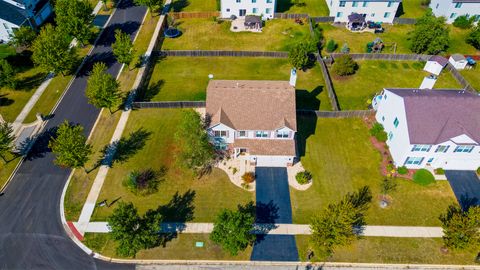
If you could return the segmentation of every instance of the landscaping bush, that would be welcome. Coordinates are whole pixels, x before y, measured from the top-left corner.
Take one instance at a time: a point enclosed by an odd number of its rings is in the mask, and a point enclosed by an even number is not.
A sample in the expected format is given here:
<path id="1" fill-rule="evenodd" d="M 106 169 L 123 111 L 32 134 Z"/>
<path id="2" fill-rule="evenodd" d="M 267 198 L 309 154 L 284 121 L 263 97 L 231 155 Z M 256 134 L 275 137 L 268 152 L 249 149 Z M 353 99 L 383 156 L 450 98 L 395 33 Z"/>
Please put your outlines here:
<path id="1" fill-rule="evenodd" d="M 399 167 L 397 168 L 397 172 L 401 175 L 409 174 L 408 173 L 408 169 L 404 166 Z"/>
<path id="2" fill-rule="evenodd" d="M 381 183 L 380 189 L 381 187 L 381 192 L 383 195 L 387 195 L 395 191 L 397 187 L 397 183 L 395 178 L 394 178 L 388 177 L 390 178 L 385 178 Z"/>
<path id="3" fill-rule="evenodd" d="M 450 44 L 449 30 L 450 30 L 446 22 L 446 17 L 437 17 L 433 14 L 431 10 L 427 10 L 424 16 L 423 16 L 416 21 L 414 30 L 409 33 L 410 44 L 410 48 L 412 52 L 419 54 L 437 54 L 446 51 Z"/>
<path id="4" fill-rule="evenodd" d="M 351 56 L 350 56 L 346 54 L 341 56 L 336 59 L 333 65 L 333 72 L 338 75 L 341 76 L 353 75 L 356 71 L 358 68 L 358 64 L 353 60 Z"/>
<path id="5" fill-rule="evenodd" d="M 154 193 L 158 191 L 159 178 L 159 174 L 152 169 L 148 169 L 141 171 L 135 170 L 129 173 L 126 179 L 124 180 L 123 185 L 130 191 L 136 195 L 145 196 Z"/>
<path id="6" fill-rule="evenodd" d="M 330 53 L 334 52 L 337 48 L 338 46 L 336 42 L 332 39 L 331 39 L 327 42 L 326 46 L 326 50 L 329 54 Z"/>
<path id="7" fill-rule="evenodd" d="M 477 167 L 476 173 L 480 175 L 480 166 L 478 169 Z"/>
<path id="8" fill-rule="evenodd" d="M 431 172 L 425 169 L 419 169 L 413 176 L 413 178 L 414 182 L 421 185 L 426 186 L 435 182 L 434 176 L 433 176 Z"/>
<path id="9" fill-rule="evenodd" d="M 438 168 L 434 170 L 435 174 L 440 175 L 444 175 L 445 173 L 444 169 L 442 168 Z"/>
<path id="10" fill-rule="evenodd" d="M 295 177 L 298 183 L 302 185 L 307 184 L 312 180 L 312 176 L 310 172 L 306 171 L 302 171 L 302 172 L 297 173 Z"/>
<path id="11" fill-rule="evenodd" d="M 248 184 L 249 183 L 253 183 L 255 180 L 255 173 L 253 172 L 247 172 L 242 176 L 242 180 L 246 183 Z"/>
<path id="12" fill-rule="evenodd" d="M 477 26 L 469 33 L 466 39 L 466 42 L 474 47 L 479 50 L 480 50 L 480 26 Z"/>
<path id="13" fill-rule="evenodd" d="M 382 141 L 383 142 L 387 141 L 388 137 L 387 133 L 384 130 L 383 126 L 379 123 L 375 123 L 370 130 L 370 134 L 375 137 L 378 141 Z"/>
<path id="14" fill-rule="evenodd" d="M 458 28 L 464 29 L 468 29 L 472 27 L 475 17 L 473 17 L 473 16 L 469 18 L 465 15 L 457 17 L 454 21 L 452 25 Z"/>

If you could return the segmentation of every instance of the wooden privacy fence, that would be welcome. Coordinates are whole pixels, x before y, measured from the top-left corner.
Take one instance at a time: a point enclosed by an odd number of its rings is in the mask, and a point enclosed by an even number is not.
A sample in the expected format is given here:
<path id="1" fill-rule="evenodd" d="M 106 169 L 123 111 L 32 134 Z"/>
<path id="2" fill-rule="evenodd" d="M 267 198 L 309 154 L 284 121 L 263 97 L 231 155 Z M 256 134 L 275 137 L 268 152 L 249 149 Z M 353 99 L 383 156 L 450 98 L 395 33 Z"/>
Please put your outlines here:
<path id="1" fill-rule="evenodd" d="M 323 77 L 325 81 L 327 92 L 332 108 L 335 112 L 340 110 L 337 99 L 330 76 L 326 63 L 324 61 L 321 56 L 317 56 L 317 61 L 319 62 Z"/>
<path id="2" fill-rule="evenodd" d="M 175 19 L 181 19 L 200 18 L 207 18 L 218 17 L 220 16 L 220 12 L 216 11 L 217 12 L 172 12 L 168 14 L 173 17 Z"/>
<path id="3" fill-rule="evenodd" d="M 344 111 L 323 111 L 303 110 L 297 110 L 297 113 L 301 115 L 314 115 L 319 118 L 350 118 L 363 117 L 367 117 L 371 116 L 375 114 L 375 110 L 366 110 Z"/>
<path id="4" fill-rule="evenodd" d="M 308 18 L 308 14 L 304 14 L 282 13 L 275 13 L 274 16 L 274 18 L 279 19 L 294 19 L 301 18 L 303 19 Z"/>
<path id="5" fill-rule="evenodd" d="M 416 23 L 416 19 L 412 18 L 398 18 L 398 17 L 393 20 L 394 25 L 395 24 L 405 24 L 412 25 Z"/>
<path id="6" fill-rule="evenodd" d="M 462 86 L 465 90 L 470 91 L 476 93 L 476 91 L 470 84 L 461 74 L 458 70 L 453 67 L 449 62 L 445 68 L 445 69 L 449 70 L 452 75 L 457 81 L 458 83 L 462 85 Z"/>
<path id="7" fill-rule="evenodd" d="M 206 107 L 206 102 L 204 101 L 167 101 L 163 102 L 135 102 L 133 103 L 133 107 L 138 109 L 149 108 L 202 108 Z"/>
<path id="8" fill-rule="evenodd" d="M 323 23 L 334 22 L 335 17 L 323 16 L 321 17 L 309 17 L 314 20 L 315 23 Z"/>
<path id="9" fill-rule="evenodd" d="M 281 58 L 288 58 L 288 52 L 264 51 L 234 51 L 212 50 L 165 50 L 160 52 L 156 52 L 161 56 L 169 56 L 176 57 L 174 56 L 193 57 L 258 57 Z"/>
<path id="10" fill-rule="evenodd" d="M 409 54 L 394 54 L 374 53 L 353 53 L 349 54 L 353 59 L 358 60 L 386 60 L 391 61 L 389 60 L 398 61 L 427 61 L 431 56 L 431 55 Z M 331 54 L 331 55 L 334 59 L 342 55 L 344 55 L 340 53 L 333 53 L 335 54 Z"/>

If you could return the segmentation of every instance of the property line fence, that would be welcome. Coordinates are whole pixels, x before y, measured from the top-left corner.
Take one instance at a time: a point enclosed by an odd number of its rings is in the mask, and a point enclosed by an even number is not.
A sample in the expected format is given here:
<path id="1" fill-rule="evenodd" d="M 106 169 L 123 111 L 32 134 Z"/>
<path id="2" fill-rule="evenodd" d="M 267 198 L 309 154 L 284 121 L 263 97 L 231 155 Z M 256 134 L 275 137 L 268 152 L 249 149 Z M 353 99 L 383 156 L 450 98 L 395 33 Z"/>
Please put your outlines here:
<path id="1" fill-rule="evenodd" d="M 202 108 L 206 107 L 206 102 L 204 101 L 166 101 L 162 102 L 135 102 L 133 103 L 133 107 L 137 109 L 152 108 Z"/>
<path id="2" fill-rule="evenodd" d="M 172 12 L 168 14 L 173 17 L 175 19 L 182 19 L 201 18 L 207 18 L 218 17 L 220 16 L 220 12 L 216 11 L 217 12 Z"/>
<path id="3" fill-rule="evenodd" d="M 398 18 L 398 17 L 393 20 L 394 25 L 395 24 L 403 24 L 412 25 L 416 23 L 416 19 L 412 18 Z"/>
<path id="4" fill-rule="evenodd" d="M 350 53 L 352 54 L 348 54 L 355 60 L 377 60 L 400 61 L 427 61 L 431 56 L 431 55 L 409 54 L 397 54 L 375 53 Z M 336 58 L 344 54 L 336 53 L 335 53 L 330 55 L 332 56 L 330 57 Z"/>
<path id="5" fill-rule="evenodd" d="M 176 57 L 174 56 L 193 57 L 258 57 L 281 58 L 288 58 L 288 52 L 274 51 L 235 51 L 213 50 L 165 50 L 156 52 L 158 55 L 163 57 L 167 56 Z"/>
<path id="6" fill-rule="evenodd" d="M 317 61 L 319 62 L 323 77 L 325 81 L 328 97 L 329 97 L 332 108 L 335 111 L 339 111 L 340 109 L 339 107 L 337 98 L 334 90 L 332 81 L 326 64 L 320 55 L 317 57 Z"/>
<path id="7" fill-rule="evenodd" d="M 308 18 L 308 14 L 304 14 L 282 13 L 275 13 L 274 16 L 274 18 L 279 19 L 296 19 L 298 18 L 303 19 Z"/>
<path id="8" fill-rule="evenodd" d="M 449 62 L 445 68 L 445 69 L 449 70 L 452 75 L 456 80 L 458 83 L 462 85 L 463 89 L 467 90 L 468 91 L 476 93 L 476 91 L 470 84 L 461 74 L 458 70 L 453 67 Z"/>
<path id="9" fill-rule="evenodd" d="M 321 17 L 309 17 L 314 20 L 315 23 L 325 23 L 334 22 L 335 17 L 323 16 Z"/>
<path id="10" fill-rule="evenodd" d="M 319 118 L 350 118 L 363 117 L 367 117 L 371 116 L 375 114 L 375 110 L 365 110 L 343 111 L 324 111 L 304 110 L 297 110 L 297 113 L 301 115 L 314 115 Z"/>

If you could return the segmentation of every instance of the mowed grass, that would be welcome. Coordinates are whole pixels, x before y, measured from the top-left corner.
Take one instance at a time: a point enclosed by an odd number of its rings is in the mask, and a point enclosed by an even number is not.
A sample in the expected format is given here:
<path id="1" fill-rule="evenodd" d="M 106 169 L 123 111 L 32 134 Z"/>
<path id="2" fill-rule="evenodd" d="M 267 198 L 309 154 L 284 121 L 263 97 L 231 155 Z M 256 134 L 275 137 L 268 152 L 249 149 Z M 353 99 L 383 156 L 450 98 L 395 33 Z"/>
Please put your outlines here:
<path id="1" fill-rule="evenodd" d="M 352 33 L 343 26 L 334 26 L 330 24 L 319 24 L 323 30 L 323 33 L 326 41 L 333 39 L 338 45 L 337 53 L 346 42 L 352 53 L 365 53 L 367 43 L 374 41 L 377 37 L 383 40 L 386 47 L 384 48 L 383 53 L 402 53 L 409 54 L 413 52 L 410 49 L 410 42 L 408 33 L 414 29 L 414 25 L 384 25 L 385 32 L 380 34 L 368 33 L 369 32 L 359 33 Z M 479 51 L 472 46 L 466 43 L 465 39 L 468 34 L 469 30 L 460 29 L 449 25 L 450 33 L 450 45 L 445 54 L 461 53 L 466 54 L 479 54 Z"/>
<path id="2" fill-rule="evenodd" d="M 428 6 L 424 6 L 421 4 L 422 0 L 403 0 L 400 4 L 398 15 L 403 18 L 418 18 L 422 16 L 426 13 L 426 11 L 428 8 Z"/>
<path id="3" fill-rule="evenodd" d="M 99 202 L 105 200 L 109 203 L 116 200 L 133 202 L 142 214 L 149 209 L 156 209 L 160 206 L 168 204 L 176 194 L 182 198 L 182 205 L 176 205 L 179 209 L 190 204 L 194 206 L 193 215 L 193 222 L 212 222 L 219 211 L 224 208 L 235 209 L 238 204 L 244 204 L 254 199 L 254 194 L 237 187 L 231 183 L 226 174 L 218 169 L 214 169 L 211 173 L 198 180 L 190 170 L 182 168 L 176 161 L 175 155 L 178 151 L 174 138 L 178 124 L 182 119 L 182 111 L 177 109 L 167 109 L 161 110 L 147 109 L 132 112 L 123 136 L 127 137 L 130 133 L 142 130 L 150 132 L 144 146 L 135 153 L 124 164 L 115 163 L 108 174 L 99 197 Z M 136 196 L 123 187 L 122 182 L 130 171 L 151 168 L 158 171 L 163 167 L 167 169 L 165 178 L 158 187 L 158 192 L 149 196 L 141 197 Z M 96 207 L 93 220 L 105 220 L 112 212 L 116 205 L 111 207 Z"/>
<path id="4" fill-rule="evenodd" d="M 172 4 L 172 8 L 173 12 L 204 12 L 217 11 L 217 5 L 216 0 L 174 0 Z"/>
<path id="5" fill-rule="evenodd" d="M 426 187 L 418 185 L 409 180 L 397 179 L 398 186 L 396 191 L 391 194 L 391 203 L 388 208 L 383 209 L 379 207 L 380 184 L 384 177 L 380 173 L 381 156 L 379 152 L 371 145 L 368 128 L 361 118 L 340 119 L 318 119 L 310 117 L 298 117 L 299 147 L 301 155 L 301 161 L 306 170 L 310 171 L 313 176 L 313 186 L 306 191 L 291 190 L 292 207 L 294 223 L 308 224 L 312 216 L 322 211 L 328 204 L 337 202 L 347 193 L 357 190 L 366 185 L 370 187 L 373 195 L 373 200 L 366 219 L 368 225 L 424 226 L 440 226 L 439 215 L 445 211 L 448 205 L 456 202 L 454 195 L 447 181 L 440 181 Z"/>
<path id="6" fill-rule="evenodd" d="M 0 159 L 0 189 L 4 186 L 13 171 L 17 165 L 21 160 L 21 157 L 10 153 L 9 153 L 5 155 L 7 162 L 6 164 L 3 160 L 4 159 Z"/>
<path id="7" fill-rule="evenodd" d="M 238 256 L 233 256 L 222 250 L 222 248 L 211 241 L 208 234 L 178 234 L 178 236 L 171 241 L 167 242 L 165 247 L 160 246 L 152 249 L 142 250 L 136 255 L 135 259 L 150 259 L 173 260 L 239 260 L 248 261 L 252 250 L 249 246 L 246 250 L 239 252 Z M 95 251 L 105 256 L 118 258 L 115 251 L 117 244 L 108 234 L 86 233 L 84 243 Z M 204 242 L 204 247 L 195 247 L 196 242 Z"/>
<path id="8" fill-rule="evenodd" d="M 15 52 L 15 48 L 7 44 L 0 44 L 0 59 L 2 59 L 7 57 L 11 55 L 13 55 L 17 52 Z"/>
<path id="9" fill-rule="evenodd" d="M 474 88 L 478 91 L 480 91 L 480 68 L 477 67 L 477 68 L 466 70 L 461 70 L 460 72 L 464 77 L 471 85 Z"/>
<path id="10" fill-rule="evenodd" d="M 230 31 L 231 22 L 227 21 L 221 21 L 215 22 L 211 19 L 182 19 L 177 21 L 178 27 L 182 32 L 182 36 L 175 38 L 166 38 L 162 46 L 162 50 L 241 50 L 264 51 L 287 51 L 296 43 L 309 36 L 309 29 L 307 24 L 301 25 L 295 23 L 294 20 L 270 20 L 265 22 L 266 24 L 261 33 L 243 32 L 238 33 Z"/>
<path id="11" fill-rule="evenodd" d="M 167 57 L 158 61 L 153 71 L 144 99 L 155 101 L 180 101 L 205 100 L 209 74 L 214 75 L 214 79 L 235 80 L 289 80 L 291 66 L 287 59 L 220 57 Z M 329 102 L 320 68 L 317 65 L 305 72 L 301 71 L 298 72 L 297 89 L 297 108 L 314 109 L 331 110 L 331 106 Z"/>
<path id="12" fill-rule="evenodd" d="M 293 13 L 305 13 L 311 16 L 329 16 L 329 9 L 325 0 L 303 0 L 304 5 L 297 5 L 293 4 L 293 0 L 277 0 L 276 12 Z"/>
<path id="13" fill-rule="evenodd" d="M 376 93 L 380 92 L 385 88 L 419 88 L 424 78 L 428 73 L 423 70 L 424 66 L 424 62 L 402 61 L 387 61 L 364 60 L 358 61 L 359 69 L 354 75 L 343 77 L 335 75 L 331 69 L 330 72 L 341 110 L 358 110 L 367 109 L 368 105 L 366 100 L 370 101 Z M 434 88 L 457 88 L 461 87 L 448 70 L 444 70 L 439 77 Z"/>
<path id="14" fill-rule="evenodd" d="M 440 249 L 442 248 L 443 242 L 441 238 L 398 238 L 376 237 L 366 237 L 348 246 L 337 248 L 330 261 L 338 262 L 361 263 L 389 263 L 412 264 L 431 264 L 454 265 L 475 265 L 475 258 L 478 252 L 472 251 L 453 251 L 451 250 L 447 253 L 442 253 Z M 296 235 L 296 241 L 300 257 L 302 261 L 306 261 L 306 256 L 309 246 L 309 236 L 301 235 Z"/>

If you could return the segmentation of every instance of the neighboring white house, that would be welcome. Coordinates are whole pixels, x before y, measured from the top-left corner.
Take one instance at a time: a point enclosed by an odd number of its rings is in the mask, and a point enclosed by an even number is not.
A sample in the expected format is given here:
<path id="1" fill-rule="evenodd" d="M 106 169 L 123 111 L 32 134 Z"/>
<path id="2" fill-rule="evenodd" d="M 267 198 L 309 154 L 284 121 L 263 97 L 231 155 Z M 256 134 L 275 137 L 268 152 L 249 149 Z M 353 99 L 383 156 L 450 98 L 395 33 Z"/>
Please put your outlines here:
<path id="1" fill-rule="evenodd" d="M 262 20 L 272 19 L 274 16 L 276 4 L 276 0 L 221 0 L 221 18 L 229 18 L 233 16 L 238 17 L 243 17 L 247 15 L 253 15 L 262 16 Z"/>
<path id="2" fill-rule="evenodd" d="M 35 28 L 44 23 L 47 18 L 52 14 L 53 10 L 49 0 L 0 0 L 0 41 L 5 42 L 10 41 L 10 35 L 13 34 L 14 29 L 24 26 L 29 26 Z"/>
<path id="3" fill-rule="evenodd" d="M 257 81 L 211 80 L 207 87 L 206 113 L 210 118 L 210 124 L 207 130 L 217 149 L 227 150 L 232 158 L 239 158 L 257 166 L 280 167 L 292 165 L 297 155 L 296 150 L 295 136 L 297 129 L 296 113 L 295 88 L 286 81 Z"/>
<path id="4" fill-rule="evenodd" d="M 448 23 L 453 23 L 456 18 L 463 15 L 472 16 L 480 16 L 480 0 L 431 0 L 430 7 L 435 15 L 438 17 L 442 16 L 446 18 Z"/>
<path id="5" fill-rule="evenodd" d="M 457 70 L 461 70 L 465 69 L 468 63 L 468 62 L 464 55 L 458 54 L 454 54 L 450 56 L 449 61 Z"/>
<path id="6" fill-rule="evenodd" d="M 396 166 L 405 166 L 412 169 L 424 168 L 428 166 L 452 170 L 476 170 L 480 165 L 480 113 L 480 96 L 461 90 L 430 90 L 408 89 L 384 89 L 377 107 L 376 120 L 383 125 L 388 135 L 387 144 L 394 162 Z"/>
<path id="7" fill-rule="evenodd" d="M 329 8 L 331 17 L 335 17 L 335 22 L 341 22 L 348 23 L 348 16 L 354 13 L 362 14 L 365 18 L 366 21 L 380 22 L 389 23 L 393 23 L 397 10 L 402 0 L 330 0 L 325 0 Z"/>

